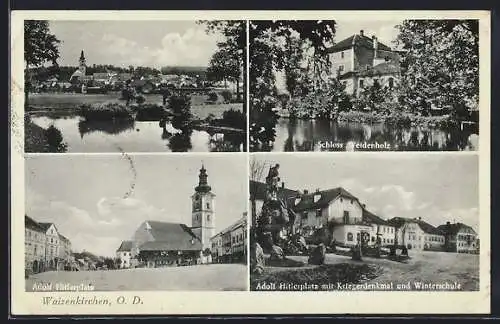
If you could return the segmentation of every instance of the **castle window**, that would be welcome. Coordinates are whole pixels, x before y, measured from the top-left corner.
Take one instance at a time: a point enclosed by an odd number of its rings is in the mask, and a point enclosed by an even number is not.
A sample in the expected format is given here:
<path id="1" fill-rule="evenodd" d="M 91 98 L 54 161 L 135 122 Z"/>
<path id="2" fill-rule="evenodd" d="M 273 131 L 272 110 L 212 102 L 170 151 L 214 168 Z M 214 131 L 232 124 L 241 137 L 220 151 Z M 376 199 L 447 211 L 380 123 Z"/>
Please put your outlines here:
<path id="1" fill-rule="evenodd" d="M 348 234 L 347 232 L 347 241 L 353 241 L 353 235 L 350 231 Z"/>
<path id="2" fill-rule="evenodd" d="M 341 54 L 341 58 L 344 58 L 344 52 L 343 51 L 339 54 Z"/>
<path id="3" fill-rule="evenodd" d="M 321 209 L 317 209 L 316 211 L 316 215 L 317 217 L 321 217 L 322 216 L 322 212 Z"/>
<path id="4" fill-rule="evenodd" d="M 342 64 L 341 66 L 340 64 L 338 68 L 339 72 L 343 72 L 344 70 L 344 65 Z"/>
<path id="5" fill-rule="evenodd" d="M 210 221 L 210 215 L 207 215 L 207 221 Z"/>
<path id="6" fill-rule="evenodd" d="M 361 79 L 359 81 L 359 86 L 360 88 L 364 88 L 364 81 L 365 80 Z"/>
<path id="7" fill-rule="evenodd" d="M 206 203 L 206 208 L 209 209 L 210 209 L 210 204 L 208 203 Z"/>
<path id="8" fill-rule="evenodd" d="M 391 78 L 389 78 L 389 88 L 393 88 L 394 84 L 394 80 L 391 76 Z"/>

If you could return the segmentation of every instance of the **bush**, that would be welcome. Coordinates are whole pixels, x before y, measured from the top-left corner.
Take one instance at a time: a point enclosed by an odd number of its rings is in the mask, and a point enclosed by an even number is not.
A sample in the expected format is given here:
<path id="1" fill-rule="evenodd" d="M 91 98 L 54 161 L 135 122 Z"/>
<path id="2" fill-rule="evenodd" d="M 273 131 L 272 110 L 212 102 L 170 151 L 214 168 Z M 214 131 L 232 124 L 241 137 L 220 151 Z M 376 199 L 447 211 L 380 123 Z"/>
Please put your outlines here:
<path id="1" fill-rule="evenodd" d="M 156 104 L 143 104 L 132 108 L 136 109 L 137 113 L 136 119 L 140 121 L 158 121 L 165 117 L 166 116 L 166 112 L 163 106 Z"/>
<path id="2" fill-rule="evenodd" d="M 143 95 L 138 95 L 140 96 L 136 96 L 135 99 L 138 104 L 140 104 L 144 103 L 146 99 L 145 98 Z"/>
<path id="3" fill-rule="evenodd" d="M 242 112 L 238 110 L 231 109 L 223 112 L 223 116 L 221 122 L 222 125 L 241 129 L 246 129 L 246 115 L 242 113 Z"/>
<path id="4" fill-rule="evenodd" d="M 191 113 L 191 105 L 190 98 L 184 95 L 177 96 L 171 96 L 168 102 L 168 106 L 172 113 L 173 114 L 172 125 L 174 128 L 183 130 L 188 129 L 192 121 L 193 117 Z"/>
<path id="5" fill-rule="evenodd" d="M 99 103 L 97 104 L 85 104 L 80 106 L 80 115 L 87 120 L 103 120 L 126 119 L 134 119 L 134 113 L 131 107 L 122 104 L 116 103 Z"/>
<path id="6" fill-rule="evenodd" d="M 223 90 L 221 93 L 222 98 L 223 96 L 224 102 L 225 103 L 230 103 L 232 100 L 233 96 L 231 91 L 227 90 Z"/>
<path id="7" fill-rule="evenodd" d="M 50 125 L 45 131 L 45 133 L 46 141 L 48 146 L 47 148 L 49 152 L 65 152 L 67 149 L 67 144 L 63 142 L 63 138 L 62 134 L 59 129 L 57 129 L 54 125 Z"/>

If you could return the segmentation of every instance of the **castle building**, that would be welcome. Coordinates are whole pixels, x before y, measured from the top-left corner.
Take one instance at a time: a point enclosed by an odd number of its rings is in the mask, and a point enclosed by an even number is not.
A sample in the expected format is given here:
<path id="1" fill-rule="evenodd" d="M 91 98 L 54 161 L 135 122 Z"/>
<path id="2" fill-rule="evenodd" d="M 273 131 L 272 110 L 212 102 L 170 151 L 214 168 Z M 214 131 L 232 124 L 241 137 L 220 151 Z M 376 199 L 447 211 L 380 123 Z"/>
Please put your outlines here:
<path id="1" fill-rule="evenodd" d="M 192 204 L 191 226 L 181 223 L 147 220 L 142 223 L 135 232 L 130 242 L 123 241 L 117 251 L 117 255 L 122 261 L 122 267 L 132 267 L 136 264 L 142 263 L 149 267 L 175 266 L 210 263 L 212 262 L 211 243 L 210 238 L 214 235 L 215 223 L 215 196 L 208 182 L 208 176 L 206 170 L 202 164 L 199 175 L 199 183 L 194 189 L 195 193 L 191 196 Z"/>
<path id="2" fill-rule="evenodd" d="M 355 34 L 339 42 L 328 49 L 329 57 L 332 64 L 332 74 L 338 78 L 344 85 L 347 93 L 357 96 L 364 88 L 371 86 L 377 83 L 382 87 L 387 87 L 392 88 L 398 84 L 401 76 L 400 61 L 400 55 L 388 46 L 378 41 L 377 36 L 367 37 L 362 29 L 359 34 Z"/>

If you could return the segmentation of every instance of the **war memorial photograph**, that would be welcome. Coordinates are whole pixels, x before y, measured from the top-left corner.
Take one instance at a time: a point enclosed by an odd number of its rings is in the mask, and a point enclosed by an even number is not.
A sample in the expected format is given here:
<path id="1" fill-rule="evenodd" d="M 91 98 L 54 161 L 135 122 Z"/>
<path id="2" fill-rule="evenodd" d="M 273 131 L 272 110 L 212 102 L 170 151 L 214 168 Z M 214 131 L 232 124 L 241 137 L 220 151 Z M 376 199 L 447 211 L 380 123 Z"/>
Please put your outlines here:
<path id="1" fill-rule="evenodd" d="M 445 155 L 354 155 L 271 155 L 252 156 L 249 179 L 252 222 L 250 242 L 251 270 L 251 290 L 264 291 L 354 291 L 358 290 L 421 291 L 479 291 L 479 260 L 480 248 L 478 182 L 478 158 L 474 155 L 457 156 Z"/>
<path id="2" fill-rule="evenodd" d="M 246 21 L 58 21 L 31 20 L 24 23 L 25 79 L 25 152 L 32 152 L 225 152 L 246 151 Z"/>
<path id="3" fill-rule="evenodd" d="M 249 63 L 250 67 L 250 150 L 279 152 L 308 151 L 449 151 L 477 150 L 479 139 L 479 20 L 421 20 L 399 19 L 369 20 L 365 17 L 354 19 L 316 20 L 250 21 Z"/>
<path id="4" fill-rule="evenodd" d="M 159 290 L 172 291 L 209 290 L 216 291 L 247 290 L 247 262 L 246 177 L 236 170 L 246 167 L 245 155 L 214 159 L 207 156 L 186 156 L 181 159 L 164 155 L 150 156 L 144 155 L 42 156 L 26 157 L 26 214 L 16 216 L 25 218 L 25 272 L 26 292 L 67 291 L 138 291 Z"/>

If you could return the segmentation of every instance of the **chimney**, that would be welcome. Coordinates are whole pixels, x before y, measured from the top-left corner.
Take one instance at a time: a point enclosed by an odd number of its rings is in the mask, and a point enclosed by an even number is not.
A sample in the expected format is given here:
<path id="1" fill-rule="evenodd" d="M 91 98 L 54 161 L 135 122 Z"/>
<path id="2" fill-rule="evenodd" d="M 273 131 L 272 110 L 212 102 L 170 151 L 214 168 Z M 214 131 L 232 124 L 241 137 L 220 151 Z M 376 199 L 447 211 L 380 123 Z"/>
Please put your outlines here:
<path id="1" fill-rule="evenodd" d="M 360 36 L 363 37 L 364 35 L 364 30 L 360 30 Z"/>
<path id="2" fill-rule="evenodd" d="M 316 193 L 319 193 L 320 191 L 320 189 L 318 188 L 316 188 Z"/>
<path id="3" fill-rule="evenodd" d="M 362 204 L 363 209 L 365 209 L 366 205 L 367 204 Z"/>
<path id="4" fill-rule="evenodd" d="M 446 225 L 450 225 L 450 222 L 448 221 L 447 220 Z"/>
<path id="5" fill-rule="evenodd" d="M 304 195 L 307 195 L 308 194 L 308 190 L 306 189 L 303 190 Z"/>
<path id="6" fill-rule="evenodd" d="M 418 217 L 418 220 L 421 220 L 421 217 Z"/>

